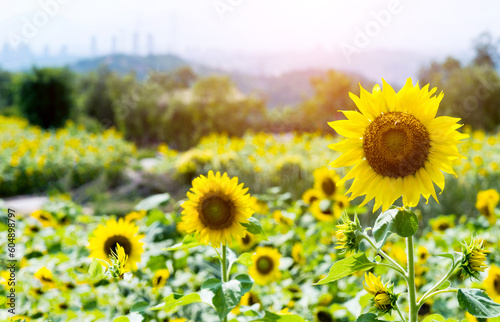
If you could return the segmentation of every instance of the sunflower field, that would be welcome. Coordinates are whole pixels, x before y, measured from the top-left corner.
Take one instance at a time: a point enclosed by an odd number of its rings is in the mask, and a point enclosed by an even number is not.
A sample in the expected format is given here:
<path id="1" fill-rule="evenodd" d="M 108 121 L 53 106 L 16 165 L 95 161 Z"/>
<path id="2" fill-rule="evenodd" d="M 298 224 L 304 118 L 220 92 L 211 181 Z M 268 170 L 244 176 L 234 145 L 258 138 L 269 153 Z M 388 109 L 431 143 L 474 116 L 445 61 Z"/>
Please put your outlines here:
<path id="1" fill-rule="evenodd" d="M 358 110 L 344 111 L 345 119 L 328 123 L 338 135 L 315 133 L 248 133 L 238 138 L 222 133 L 208 135 L 188 151 L 177 151 L 161 143 L 155 149 L 154 166 L 141 168 L 136 148 L 111 129 L 97 136 L 71 123 L 56 131 L 43 131 L 17 118 L 0 118 L 8 130 L 0 134 L 0 191 L 2 197 L 41 188 L 49 182 L 70 182 L 66 191 L 52 192 L 43 207 L 25 215 L 0 202 L 1 267 L 0 272 L 0 321 L 100 321 L 131 322 L 150 321 L 335 322 L 500 321 L 500 240 L 497 222 L 500 185 L 500 133 L 486 133 L 461 124 L 460 119 L 437 114 L 442 95 L 427 86 L 421 87 L 409 79 L 399 92 L 386 83 L 350 95 Z M 71 194 L 71 187 L 91 181 L 100 175 L 117 175 L 132 167 L 159 191 L 137 201 L 127 212 L 102 214 Z"/>

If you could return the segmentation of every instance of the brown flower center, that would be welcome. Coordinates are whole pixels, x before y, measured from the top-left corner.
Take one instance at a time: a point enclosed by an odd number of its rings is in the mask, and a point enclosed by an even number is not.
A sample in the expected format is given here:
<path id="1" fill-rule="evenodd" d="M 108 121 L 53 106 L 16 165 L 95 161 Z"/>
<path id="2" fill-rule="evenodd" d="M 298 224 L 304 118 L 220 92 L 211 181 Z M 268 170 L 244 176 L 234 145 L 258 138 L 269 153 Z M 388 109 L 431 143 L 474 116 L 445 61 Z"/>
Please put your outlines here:
<path id="1" fill-rule="evenodd" d="M 335 184 L 331 178 L 326 178 L 322 181 L 322 185 L 321 186 L 324 193 L 328 196 L 330 196 L 335 192 L 336 188 Z"/>
<path id="2" fill-rule="evenodd" d="M 127 237 L 120 235 L 115 235 L 110 237 L 106 240 L 106 241 L 104 245 L 104 251 L 108 257 L 112 254 L 112 251 L 117 254 L 117 249 L 118 243 L 124 249 L 126 256 L 130 256 L 132 252 L 132 245 L 130 241 Z"/>
<path id="3" fill-rule="evenodd" d="M 270 273 L 273 269 L 274 267 L 274 263 L 272 259 L 268 256 L 263 256 L 258 259 L 256 264 L 257 268 L 257 269 L 261 274 L 266 275 Z"/>
<path id="4" fill-rule="evenodd" d="M 411 175 L 424 166 L 426 160 L 429 153 L 430 145 L 430 138 L 429 133 L 423 124 L 414 116 L 408 113 L 402 112 L 389 112 L 380 115 L 374 119 L 364 132 L 363 141 L 363 147 L 365 158 L 374 171 L 380 175 L 395 178 L 401 178 Z"/>
<path id="5" fill-rule="evenodd" d="M 212 229 L 223 229 L 230 226 L 232 224 L 234 215 L 234 211 L 232 203 L 218 196 L 213 196 L 207 198 L 201 203 L 199 211 L 200 219 L 204 225 Z"/>
<path id="6" fill-rule="evenodd" d="M 494 288 L 497 294 L 500 294 L 500 275 L 496 275 L 494 280 L 493 283 Z"/>

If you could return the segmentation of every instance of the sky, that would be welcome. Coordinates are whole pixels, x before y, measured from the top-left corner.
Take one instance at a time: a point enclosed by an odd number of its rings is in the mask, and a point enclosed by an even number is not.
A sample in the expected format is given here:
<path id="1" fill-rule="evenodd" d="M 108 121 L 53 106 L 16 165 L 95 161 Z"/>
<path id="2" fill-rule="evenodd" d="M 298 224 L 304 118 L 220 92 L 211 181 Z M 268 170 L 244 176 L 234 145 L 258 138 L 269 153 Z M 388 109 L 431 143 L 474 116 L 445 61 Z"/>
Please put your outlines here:
<path id="1" fill-rule="evenodd" d="M 45 48 L 50 48 L 50 55 L 59 52 L 64 45 L 71 54 L 84 56 L 92 53 L 92 37 L 95 37 L 95 51 L 99 54 L 111 53 L 113 36 L 118 52 L 133 53 L 133 36 L 137 34 L 141 54 L 148 52 L 148 36 L 152 39 L 154 53 L 218 50 L 228 52 L 269 53 L 287 51 L 305 51 L 320 48 L 330 51 L 385 48 L 401 50 L 424 54 L 441 55 L 467 51 L 472 48 L 472 40 L 484 31 L 490 31 L 495 38 L 500 37 L 500 1 L 427 0 L 256 0 L 145 0 L 31 0 L 14 1 L 0 0 L 0 43 L 15 46 L 24 41 L 35 53 L 42 53 Z"/>

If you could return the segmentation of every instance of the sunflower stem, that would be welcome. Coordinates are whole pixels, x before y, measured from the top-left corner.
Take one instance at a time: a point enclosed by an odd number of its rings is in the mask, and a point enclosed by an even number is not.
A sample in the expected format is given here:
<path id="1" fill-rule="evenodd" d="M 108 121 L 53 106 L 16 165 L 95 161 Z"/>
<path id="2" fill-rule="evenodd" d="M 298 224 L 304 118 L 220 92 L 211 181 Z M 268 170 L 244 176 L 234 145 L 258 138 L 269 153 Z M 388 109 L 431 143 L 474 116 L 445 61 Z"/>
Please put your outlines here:
<path id="1" fill-rule="evenodd" d="M 417 322 L 418 316 L 418 309 L 416 299 L 415 275 L 414 254 L 414 250 L 413 237 L 411 236 L 406 238 L 407 244 L 408 268 L 407 272 L 408 294 L 409 305 L 410 309 L 409 314 L 409 322 Z"/>
<path id="2" fill-rule="evenodd" d="M 382 250 L 377 248 L 377 247 L 370 237 L 365 233 L 364 232 L 361 236 L 366 240 L 367 240 L 374 250 L 385 259 L 391 263 L 391 267 L 398 272 L 404 276 L 404 277 L 406 281 L 406 272 L 402 266 L 398 264 L 395 260 L 383 251 Z"/>
<path id="3" fill-rule="evenodd" d="M 403 315 L 398 305 L 397 306 L 397 302 L 395 307 L 400 317 L 402 322 L 406 322 L 406 320 Z"/>
<path id="4" fill-rule="evenodd" d="M 223 282 L 227 282 L 228 281 L 227 262 L 227 248 L 226 244 L 222 244 L 222 250 L 221 248 L 222 256 L 221 264 L 222 272 L 222 280 Z M 227 316 L 225 316 L 223 320 L 223 322 L 227 322 Z"/>
<path id="5" fill-rule="evenodd" d="M 428 291 L 423 295 L 417 304 L 418 306 L 419 307 L 425 303 L 429 298 L 438 293 L 434 292 L 435 291 L 443 284 L 455 273 L 456 269 L 456 268 L 460 262 L 461 261 L 456 261 L 458 262 L 454 263 L 448 273 L 438 282 Z"/>

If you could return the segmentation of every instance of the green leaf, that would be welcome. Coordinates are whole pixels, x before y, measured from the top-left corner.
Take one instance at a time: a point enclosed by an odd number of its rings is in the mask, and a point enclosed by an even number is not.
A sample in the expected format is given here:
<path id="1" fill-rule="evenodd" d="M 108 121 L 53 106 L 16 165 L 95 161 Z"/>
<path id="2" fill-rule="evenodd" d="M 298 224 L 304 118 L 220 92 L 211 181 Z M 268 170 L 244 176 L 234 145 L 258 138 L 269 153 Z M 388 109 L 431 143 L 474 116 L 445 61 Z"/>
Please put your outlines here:
<path id="1" fill-rule="evenodd" d="M 265 311 L 265 314 L 263 318 L 260 318 L 255 320 L 251 320 L 251 322 L 305 322 L 305 320 L 301 317 L 297 315 L 278 314 L 267 311 Z"/>
<path id="2" fill-rule="evenodd" d="M 250 217 L 248 223 L 243 223 L 242 225 L 246 228 L 249 233 L 262 236 L 265 240 L 269 240 L 259 220 L 253 217 Z"/>
<path id="3" fill-rule="evenodd" d="M 454 252 L 452 253 L 445 253 L 437 254 L 436 256 L 447 258 L 451 259 L 453 263 L 453 265 L 459 261 L 460 261 L 462 257 L 462 253 L 458 252 Z"/>
<path id="4" fill-rule="evenodd" d="M 243 295 L 251 290 L 253 282 L 248 275 L 241 274 L 235 277 L 236 278 L 227 282 L 222 282 L 217 279 L 210 279 L 203 283 L 202 289 L 209 289 L 214 295 L 212 302 L 216 310 L 218 315 L 221 320 L 228 315 L 231 310 L 238 305 Z"/>
<path id="5" fill-rule="evenodd" d="M 130 322 L 129 318 L 125 316 L 121 316 L 121 317 L 116 318 L 112 321 L 115 322 Z"/>
<path id="6" fill-rule="evenodd" d="M 415 235 L 419 228 L 418 219 L 417 215 L 413 211 L 406 209 L 400 209 L 396 215 L 394 224 L 395 228 L 395 233 L 402 237 L 406 238 Z"/>
<path id="7" fill-rule="evenodd" d="M 185 236 L 182 242 L 174 245 L 165 249 L 167 251 L 172 251 L 184 249 L 187 249 L 201 245 L 202 245 L 196 238 L 194 235 L 190 234 Z"/>
<path id="8" fill-rule="evenodd" d="M 252 265 L 253 263 L 252 258 L 253 254 L 249 252 L 244 252 L 246 253 L 241 254 L 236 261 L 237 262 L 244 265 L 248 267 Z"/>
<path id="9" fill-rule="evenodd" d="M 376 263 L 369 261 L 364 253 L 358 253 L 334 263 L 330 269 L 328 276 L 313 285 L 320 285 L 332 282 L 354 273 L 361 270 L 367 270 L 371 268 L 376 265 Z"/>
<path id="10" fill-rule="evenodd" d="M 165 194 L 161 194 L 153 195 L 142 200 L 136 205 L 134 209 L 137 210 L 145 210 L 147 211 L 156 208 L 170 200 L 170 195 L 167 193 L 163 193 Z"/>
<path id="11" fill-rule="evenodd" d="M 395 233 L 402 237 L 409 237 L 414 235 L 418 229 L 418 217 L 412 211 L 405 209 L 400 209 L 394 206 L 393 207 L 379 215 L 373 228 L 373 235 L 377 243 L 376 245 L 379 250 L 384 245 L 388 237 L 393 233 Z"/>
<path id="12" fill-rule="evenodd" d="M 488 296 L 483 290 L 475 289 L 459 289 L 457 293 L 457 297 L 459 304 L 462 309 L 467 310 L 471 314 L 476 317 L 483 318 L 492 318 L 500 316 L 500 304 L 496 303 L 488 297 Z"/>
<path id="13" fill-rule="evenodd" d="M 177 307 L 186 305 L 194 303 L 198 303 L 202 302 L 200 295 L 197 293 L 192 293 L 184 296 L 179 294 L 174 293 L 163 299 L 166 301 L 158 305 L 149 309 L 154 311 L 163 309 L 167 313 L 172 311 L 176 309 Z"/>
<path id="14" fill-rule="evenodd" d="M 88 271 L 90 276 L 95 279 L 102 277 L 104 274 L 104 269 L 102 265 L 97 258 L 93 258 L 90 266 Z"/>
<path id="15" fill-rule="evenodd" d="M 149 303 L 144 301 L 143 301 L 135 303 L 132 307 L 131 306 L 130 312 L 142 312 L 146 310 L 149 306 Z"/>
<path id="16" fill-rule="evenodd" d="M 438 314 L 433 314 L 425 318 L 422 322 L 434 322 L 434 321 L 438 322 L 442 322 L 446 319 L 444 317 Z"/>
<path id="17" fill-rule="evenodd" d="M 377 319 L 377 315 L 376 315 L 372 313 L 365 313 L 367 314 L 363 314 L 356 319 L 356 322 L 385 322 L 385 321 Z"/>

